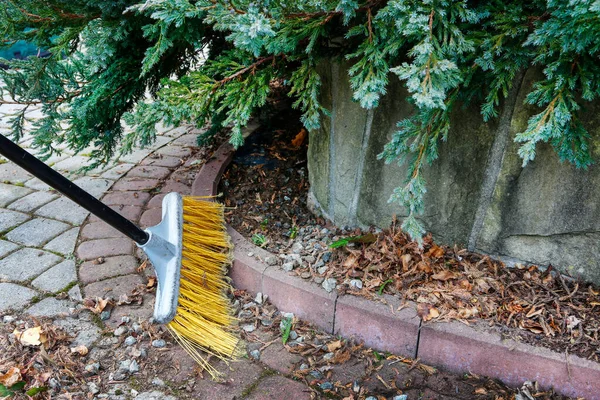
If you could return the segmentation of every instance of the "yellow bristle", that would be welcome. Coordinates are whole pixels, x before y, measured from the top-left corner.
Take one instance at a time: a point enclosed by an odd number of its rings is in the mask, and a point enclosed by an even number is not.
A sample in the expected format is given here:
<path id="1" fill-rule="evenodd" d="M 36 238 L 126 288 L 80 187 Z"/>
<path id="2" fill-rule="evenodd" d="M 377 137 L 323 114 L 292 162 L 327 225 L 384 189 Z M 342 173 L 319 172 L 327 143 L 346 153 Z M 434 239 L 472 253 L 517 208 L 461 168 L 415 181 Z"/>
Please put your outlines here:
<path id="1" fill-rule="evenodd" d="M 202 353 L 217 357 L 225 361 L 231 360 L 240 356 L 239 338 L 233 333 L 233 327 L 237 320 L 233 317 L 230 302 L 226 294 L 230 287 L 226 277 L 227 269 L 231 262 L 231 244 L 225 228 L 224 207 L 207 197 L 183 197 L 183 245 L 179 300 L 176 317 L 167 325 L 174 337 L 199 365 L 203 368 L 214 378 L 219 375 L 218 371 L 210 365 Z"/>

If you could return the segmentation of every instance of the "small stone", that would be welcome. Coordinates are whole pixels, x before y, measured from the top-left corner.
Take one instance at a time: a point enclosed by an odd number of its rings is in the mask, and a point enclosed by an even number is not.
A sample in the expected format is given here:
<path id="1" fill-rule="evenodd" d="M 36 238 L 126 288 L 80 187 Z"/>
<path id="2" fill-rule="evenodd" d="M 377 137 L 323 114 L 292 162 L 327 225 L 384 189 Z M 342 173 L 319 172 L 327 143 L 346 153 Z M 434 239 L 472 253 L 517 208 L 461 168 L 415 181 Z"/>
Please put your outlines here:
<path id="1" fill-rule="evenodd" d="M 304 272 L 301 274 L 301 278 L 305 279 L 309 279 L 312 276 L 310 272 Z"/>
<path id="2" fill-rule="evenodd" d="M 393 400 L 408 400 L 408 395 L 404 394 L 402 395 L 397 395 L 393 397 Z"/>
<path id="3" fill-rule="evenodd" d="M 140 368 L 140 367 L 137 361 L 135 360 L 131 360 L 129 368 L 129 372 L 132 373 L 134 373 L 139 372 Z"/>
<path id="4" fill-rule="evenodd" d="M 146 358 L 147 356 L 147 352 L 146 348 L 141 348 L 140 351 L 140 357 L 142 358 Z"/>
<path id="5" fill-rule="evenodd" d="M 261 292 L 258 292 L 254 300 L 257 304 L 262 304 L 263 302 L 263 296 Z"/>
<path id="6" fill-rule="evenodd" d="M 362 289 L 363 285 L 362 281 L 359 279 L 353 279 L 351 280 L 350 281 L 350 287 L 353 287 L 358 289 Z"/>
<path id="7" fill-rule="evenodd" d="M 302 363 L 299 368 L 301 370 L 306 370 L 310 367 L 307 364 L 303 363 Z"/>
<path id="8" fill-rule="evenodd" d="M 322 379 L 324 377 L 322 373 L 320 371 L 316 370 L 315 371 L 311 371 L 310 374 L 312 376 L 316 379 Z"/>
<path id="9" fill-rule="evenodd" d="M 324 281 L 324 278 L 322 277 L 315 277 L 314 280 L 315 283 L 320 284 Z"/>
<path id="10" fill-rule="evenodd" d="M 122 316 L 121 320 L 123 324 L 124 323 L 128 323 L 130 322 L 130 318 L 127 316 Z"/>
<path id="11" fill-rule="evenodd" d="M 288 312 L 284 312 L 280 314 L 285 318 L 292 319 L 294 318 L 294 313 Z"/>
<path id="12" fill-rule="evenodd" d="M 254 253 L 253 252 L 249 252 L 248 255 L 248 257 L 253 257 L 254 255 Z"/>
<path id="13" fill-rule="evenodd" d="M 276 257 L 274 256 L 267 256 L 265 259 L 265 261 L 268 265 L 273 266 L 277 265 L 278 262 Z"/>
<path id="14" fill-rule="evenodd" d="M 323 228 L 320 232 L 321 235 L 325 236 L 329 234 L 330 233 L 329 229 L 325 228 Z"/>
<path id="15" fill-rule="evenodd" d="M 261 322 L 262 325 L 265 326 L 271 326 L 273 322 L 272 320 L 268 319 L 262 319 Z"/>
<path id="16" fill-rule="evenodd" d="M 120 362 L 119 367 L 119 371 L 125 372 L 129 371 L 131 365 L 131 361 L 129 360 L 124 360 Z"/>
<path id="17" fill-rule="evenodd" d="M 304 261 L 307 263 L 311 264 L 315 262 L 315 260 L 316 260 L 314 256 L 309 256 L 311 255 L 304 257 Z"/>
<path id="18" fill-rule="evenodd" d="M 55 390 L 60 388 L 60 384 L 58 380 L 55 378 L 51 378 L 48 382 L 49 386 L 53 389 L 55 389 Z"/>
<path id="19" fill-rule="evenodd" d="M 105 321 L 109 319 L 111 314 L 110 311 L 102 311 L 100 315 L 100 319 L 103 321 Z"/>
<path id="20" fill-rule="evenodd" d="M 314 250 L 320 251 L 324 249 L 323 248 L 321 244 L 319 243 L 315 243 L 313 246 Z"/>
<path id="21" fill-rule="evenodd" d="M 333 359 L 334 355 L 334 353 L 330 352 L 328 353 L 326 353 L 323 357 L 324 360 L 329 360 Z"/>
<path id="22" fill-rule="evenodd" d="M 329 390 L 333 389 L 333 384 L 329 382 L 325 382 L 319 385 L 320 386 L 322 390 Z"/>
<path id="23" fill-rule="evenodd" d="M 288 263 L 292 263 L 294 267 L 303 265 L 302 264 L 302 259 L 300 255 L 298 254 L 290 254 L 285 256 L 285 262 Z"/>
<path id="24" fill-rule="evenodd" d="M 285 271 L 292 271 L 294 268 L 294 264 L 289 262 L 287 262 L 282 265 L 282 269 Z"/>
<path id="25" fill-rule="evenodd" d="M 152 341 L 152 346 L 156 348 L 163 348 L 166 346 L 166 342 L 162 339 L 159 339 Z"/>
<path id="26" fill-rule="evenodd" d="M 337 283 L 336 279 L 332 278 L 327 278 L 329 279 L 324 280 L 322 284 L 322 287 L 328 292 L 332 292 L 336 287 Z"/>
<path id="27" fill-rule="evenodd" d="M 152 384 L 160 387 L 165 386 L 165 382 L 161 379 L 157 377 L 156 377 L 152 380 Z"/>
<path id="28" fill-rule="evenodd" d="M 127 375 L 126 372 L 118 371 L 119 372 L 115 372 L 112 377 L 112 380 L 117 381 L 123 381 L 127 379 Z M 110 374 L 109 377 L 110 379 Z"/>
<path id="29" fill-rule="evenodd" d="M 331 258 L 332 254 L 332 253 L 328 251 L 328 252 L 323 253 L 322 260 L 325 262 L 329 262 Z"/>
<path id="30" fill-rule="evenodd" d="M 355 380 L 353 383 L 353 385 L 352 390 L 356 393 L 360 392 L 360 386 L 359 381 Z"/>
<path id="31" fill-rule="evenodd" d="M 300 254 L 304 248 L 301 243 L 297 242 L 295 242 L 292 246 L 291 251 L 296 254 Z"/>
<path id="32" fill-rule="evenodd" d="M 129 336 L 125 339 L 124 344 L 127 346 L 131 346 L 137 343 L 137 339 L 136 338 L 132 336 Z"/>
<path id="33" fill-rule="evenodd" d="M 120 326 L 114 330 L 114 336 L 120 336 L 128 332 L 128 328 L 124 326 Z"/>
<path id="34" fill-rule="evenodd" d="M 91 374 L 95 374 L 99 371 L 100 367 L 100 363 L 96 362 L 94 363 L 92 363 L 85 366 L 85 371 Z"/>
<path id="35" fill-rule="evenodd" d="M 3 317 L 3 323 L 8 324 L 8 323 L 12 323 L 16 318 L 13 316 L 7 315 Z"/>
<path id="36" fill-rule="evenodd" d="M 365 398 L 365 400 L 378 400 L 377 398 L 373 396 L 368 396 L 370 397 Z"/>
<path id="37" fill-rule="evenodd" d="M 290 197 L 286 196 L 284 196 L 284 200 L 286 201 L 290 201 L 292 199 Z"/>
<path id="38" fill-rule="evenodd" d="M 320 260 L 312 267 L 316 269 L 323 267 L 325 264 L 323 260 Z"/>
<path id="39" fill-rule="evenodd" d="M 132 328 L 135 331 L 133 332 L 140 333 L 142 330 L 142 328 L 140 324 L 138 323 L 133 323 Z"/>
<path id="40" fill-rule="evenodd" d="M 323 266 L 319 268 L 318 267 L 317 272 L 322 275 L 326 273 L 328 269 L 328 267 L 327 266 Z"/>
<path id="41" fill-rule="evenodd" d="M 249 333 L 254 331 L 257 328 L 252 324 L 246 324 L 248 325 L 243 325 L 242 328 L 244 331 Z"/>
<path id="42" fill-rule="evenodd" d="M 100 390 L 97 385 L 93 382 L 90 382 L 86 385 L 88 386 L 88 390 L 90 393 L 94 395 L 98 393 Z"/>
<path id="43" fill-rule="evenodd" d="M 250 352 L 250 356 L 255 360 L 259 360 L 260 358 L 260 351 L 258 350 L 253 350 Z"/>
<path id="44" fill-rule="evenodd" d="M 138 396 L 139 392 L 137 390 L 133 389 L 131 389 L 130 393 L 134 398 Z"/>
<path id="45" fill-rule="evenodd" d="M 291 330 L 289 334 L 289 338 L 292 340 L 296 340 L 298 337 L 298 335 L 296 331 L 292 330 Z"/>

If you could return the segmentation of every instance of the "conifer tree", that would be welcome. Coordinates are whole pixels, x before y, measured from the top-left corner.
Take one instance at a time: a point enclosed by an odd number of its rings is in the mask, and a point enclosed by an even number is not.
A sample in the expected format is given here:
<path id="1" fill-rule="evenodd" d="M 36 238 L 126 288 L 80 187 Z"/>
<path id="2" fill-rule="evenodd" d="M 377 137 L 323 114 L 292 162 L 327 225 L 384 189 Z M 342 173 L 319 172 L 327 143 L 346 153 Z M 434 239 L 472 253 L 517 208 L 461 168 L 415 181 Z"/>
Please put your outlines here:
<path id="1" fill-rule="evenodd" d="M 242 142 L 241 128 L 266 101 L 273 81 L 282 81 L 302 114 L 302 121 L 309 130 L 316 129 L 329 112 L 319 103 L 321 80 L 316 66 L 323 60 L 342 56 L 352 62 L 349 74 L 354 100 L 366 109 L 377 107 L 390 79 L 400 79 L 409 91 L 415 114 L 398 123 L 398 129 L 379 157 L 386 162 L 408 162 L 408 175 L 390 198 L 410 211 L 402 226 L 413 238 L 420 238 L 424 230 L 416 217 L 422 212 L 426 186 L 421 171 L 438 157 L 438 144 L 448 138 L 451 113 L 458 103 L 478 102 L 484 120 L 496 119 L 499 106 L 519 72 L 536 65 L 544 71 L 525 100 L 539 108 L 524 131 L 516 135 L 524 165 L 534 159 L 538 143 L 549 142 L 562 160 L 586 169 L 591 163 L 592 139 L 581 123 L 582 106 L 600 95 L 600 2 L 596 0 L 564 1 L 370 0 L 307 0 L 299 2 L 279 0 L 117 0 L 0 0 L 0 29 L 5 47 L 24 39 L 50 51 L 51 57 L 11 61 L 11 68 L 2 72 L 4 100 L 26 104 L 41 102 L 46 116 L 34 124 L 34 143 L 47 157 L 57 150 L 55 144 L 66 143 L 77 152 L 93 144 L 96 163 L 105 162 L 118 152 L 126 153 L 136 146 L 149 144 L 155 137 L 155 124 L 160 121 L 174 125 L 189 123 L 231 128 L 230 142 L 238 147 Z M 12 135 L 17 138 L 22 135 L 26 108 L 12 118 Z M 134 131 L 124 131 L 122 120 L 135 127 Z"/>

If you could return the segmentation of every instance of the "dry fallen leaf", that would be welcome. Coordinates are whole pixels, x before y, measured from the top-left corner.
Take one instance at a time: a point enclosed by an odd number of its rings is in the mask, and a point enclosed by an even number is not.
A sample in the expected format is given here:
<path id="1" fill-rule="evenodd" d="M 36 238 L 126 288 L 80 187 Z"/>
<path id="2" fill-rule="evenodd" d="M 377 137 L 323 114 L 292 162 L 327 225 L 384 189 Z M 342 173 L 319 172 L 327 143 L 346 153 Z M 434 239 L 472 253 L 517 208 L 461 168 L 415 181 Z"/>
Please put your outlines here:
<path id="1" fill-rule="evenodd" d="M 138 267 L 137 267 L 136 271 L 139 273 L 143 271 L 147 268 L 148 260 L 144 260 L 144 262 Z"/>
<path id="2" fill-rule="evenodd" d="M 300 147 L 304 142 L 306 138 L 307 134 L 307 132 L 305 128 L 302 128 L 301 130 L 295 137 L 291 142 L 292 146 L 296 147 Z"/>
<path id="3" fill-rule="evenodd" d="M 417 313 L 423 320 L 424 321 L 428 321 L 434 318 L 436 318 L 440 315 L 438 310 L 433 306 L 431 304 L 425 303 L 419 303 L 417 306 Z"/>
<path id="4" fill-rule="evenodd" d="M 82 356 L 84 356 L 88 354 L 88 348 L 84 345 L 80 345 L 76 347 L 70 349 L 71 351 L 71 353 L 76 353 Z"/>
<path id="5" fill-rule="evenodd" d="M 21 344 L 27 346 L 38 346 L 47 341 L 46 337 L 44 333 L 41 326 L 30 328 L 22 332 L 17 329 L 14 330 L 13 333 L 18 339 Z"/>
<path id="6" fill-rule="evenodd" d="M 95 306 L 89 310 L 96 314 L 99 314 L 105 309 L 109 302 L 109 299 L 106 299 L 98 298 L 97 297 Z"/>
<path id="7" fill-rule="evenodd" d="M 477 388 L 474 393 L 477 394 L 481 395 L 485 395 L 487 394 L 487 390 L 485 388 L 481 387 L 482 388 Z"/>
<path id="8" fill-rule="evenodd" d="M 341 340 L 336 340 L 338 341 L 334 341 L 327 344 L 327 347 L 329 352 L 332 352 L 342 347 L 342 343 Z"/>
<path id="9" fill-rule="evenodd" d="M 20 374 L 20 369 L 16 367 L 11 367 L 4 375 L 0 375 L 0 384 L 4 385 L 5 387 L 9 388 L 22 379 L 21 372 Z"/>
<path id="10" fill-rule="evenodd" d="M 456 278 L 456 274 L 448 270 L 441 270 L 443 271 L 437 273 L 433 275 L 432 276 L 433 279 L 438 280 L 445 281 Z"/>
<path id="11" fill-rule="evenodd" d="M 433 245 L 426 255 L 430 257 L 437 258 L 441 258 L 444 254 L 444 250 L 440 247 L 436 245 Z"/>

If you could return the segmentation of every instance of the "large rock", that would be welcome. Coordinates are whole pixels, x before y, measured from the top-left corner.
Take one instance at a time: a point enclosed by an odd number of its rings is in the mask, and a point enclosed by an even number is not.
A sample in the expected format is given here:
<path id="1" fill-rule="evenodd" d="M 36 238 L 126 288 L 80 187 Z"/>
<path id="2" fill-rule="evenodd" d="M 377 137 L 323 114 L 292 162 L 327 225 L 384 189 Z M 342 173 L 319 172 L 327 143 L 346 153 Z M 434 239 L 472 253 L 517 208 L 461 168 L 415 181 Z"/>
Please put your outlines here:
<path id="1" fill-rule="evenodd" d="M 514 86 L 500 110 L 499 118 L 489 123 L 483 123 L 478 106 L 454 108 L 448 142 L 439 142 L 439 160 L 423 171 L 427 186 L 425 214 L 420 218 L 426 227 L 441 243 L 465 245 L 470 249 L 501 257 L 507 260 L 545 265 L 550 264 L 573 275 L 600 283 L 600 201 L 600 168 L 594 166 L 585 172 L 560 161 L 548 144 L 539 146 L 536 160 L 523 169 L 514 135 L 525 130 L 529 117 L 539 111 L 523 104 L 537 71 L 531 70 L 515 79 Z M 353 101 L 347 73 L 348 62 L 322 63 L 319 68 L 323 78 L 322 104 L 331 110 L 331 118 L 325 118 L 320 129 L 310 133 L 308 160 L 310 186 L 309 206 L 339 225 L 388 227 L 395 214 L 400 218 L 406 216 L 406 210 L 387 201 L 394 188 L 403 184 L 406 176 L 406 166 L 386 165 L 376 158 L 397 128 L 395 124 L 413 113 L 413 108 L 406 100 L 408 94 L 396 77 L 391 75 L 387 95 L 383 97 L 378 108 L 366 111 Z M 597 105 L 591 105 L 584 121 L 592 136 L 600 131 L 600 114 L 595 112 Z M 595 148 L 596 158 L 600 155 L 600 148 Z"/>

